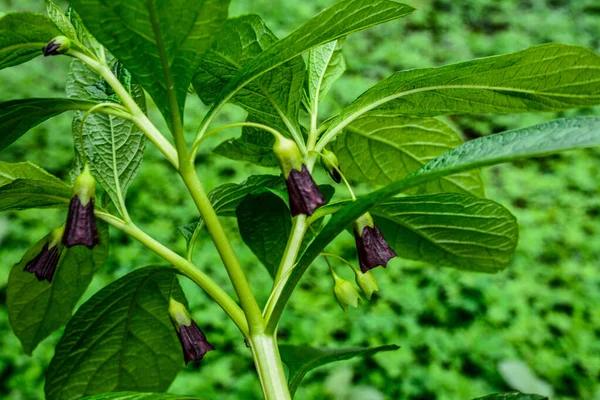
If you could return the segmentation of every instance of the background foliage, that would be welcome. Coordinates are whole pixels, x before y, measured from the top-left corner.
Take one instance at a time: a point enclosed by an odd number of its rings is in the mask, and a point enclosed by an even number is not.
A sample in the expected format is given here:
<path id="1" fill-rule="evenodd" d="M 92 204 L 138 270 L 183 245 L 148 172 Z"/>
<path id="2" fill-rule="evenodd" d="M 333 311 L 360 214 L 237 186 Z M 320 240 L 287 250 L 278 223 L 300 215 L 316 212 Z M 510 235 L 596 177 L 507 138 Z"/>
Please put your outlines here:
<path id="1" fill-rule="evenodd" d="M 596 178 L 600 172 L 600 149 L 591 149 L 486 169 L 483 175 L 489 196 L 515 213 L 520 223 L 520 243 L 509 269 L 496 275 L 472 274 L 394 259 L 386 270 L 375 270 L 381 290 L 367 305 L 343 315 L 332 294 L 331 280 L 323 260 L 318 260 L 305 277 L 284 316 L 280 332 L 281 342 L 304 343 L 314 346 L 377 346 L 396 343 L 401 349 L 309 373 L 297 395 L 303 399 L 467 399 L 518 386 L 499 364 L 508 360 L 521 360 L 554 389 L 556 399 L 600 399 L 600 186 Z M 465 2 L 446 0 L 405 0 L 419 10 L 410 17 L 350 36 L 343 45 L 349 71 L 335 84 L 322 110 L 330 116 L 373 84 L 397 70 L 438 65 L 518 50 L 550 41 L 579 44 L 600 52 L 600 7 L 597 0 L 476 0 Z M 16 214 L 0 214 L 0 397 L 8 399 L 41 399 L 44 375 L 60 332 L 53 335 L 27 358 L 9 327 L 6 309 L 6 282 L 10 269 L 32 244 L 61 222 L 61 212 L 32 210 Z M 252 361 L 234 325 L 200 292 L 183 281 L 194 315 L 217 350 L 208 354 L 200 366 L 189 366 L 177 379 L 171 389 L 175 393 L 199 394 L 207 398 L 232 399 L 257 397 L 260 389 L 252 371 Z M 184 252 L 185 242 L 176 227 L 194 221 L 196 212 L 181 183 L 167 180 L 169 166 L 149 144 L 141 174 L 129 189 L 128 204 L 134 219 L 156 237 Z M 66 180 L 72 160 L 71 115 L 63 115 L 39 126 L 1 155 L 3 161 L 31 160 Z M 63 96 L 68 60 L 62 57 L 37 60 L 0 72 L 0 101 L 21 98 Z M 313 0 L 303 2 L 232 0 L 231 16 L 257 11 L 280 38 L 327 5 L 332 0 Z M 97 274 L 84 299 L 109 282 L 143 265 L 161 263 L 158 258 L 124 235 L 112 231 L 113 249 L 102 272 Z M 208 151 L 227 137 L 240 136 L 235 130 L 207 141 L 198 157 L 201 178 L 208 189 L 225 182 L 240 182 L 249 174 L 276 171 L 233 162 Z M 469 139 L 562 116 L 550 113 L 531 115 L 455 117 L 451 120 Z M 262 303 L 271 284 L 267 273 L 237 235 L 233 242 L 255 288 Z M 195 262 L 223 285 L 228 278 L 205 231 L 201 237 Z M 0 11 L 45 11 L 42 0 L 0 0 Z M 355 254 L 353 240 L 344 234 L 331 247 L 350 260 Z M 204 109 L 197 97 L 190 96 L 186 121 L 199 121 Z M 242 120 L 245 113 L 230 105 L 218 121 Z M 562 114 L 600 114 L 600 107 Z M 339 264 L 338 273 L 350 279 L 351 273 Z M 237 232 L 235 223 L 225 220 L 228 231 Z M 152 117 L 159 118 L 158 110 L 149 104 Z M 330 183 L 321 172 L 316 181 Z"/>

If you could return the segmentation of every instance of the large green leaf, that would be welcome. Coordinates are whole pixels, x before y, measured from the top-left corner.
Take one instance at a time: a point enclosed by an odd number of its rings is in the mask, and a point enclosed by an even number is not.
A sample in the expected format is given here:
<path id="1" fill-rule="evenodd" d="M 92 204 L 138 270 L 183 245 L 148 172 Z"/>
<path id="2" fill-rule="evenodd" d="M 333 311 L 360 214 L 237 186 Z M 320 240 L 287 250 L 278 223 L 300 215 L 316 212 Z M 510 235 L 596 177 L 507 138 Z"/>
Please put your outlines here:
<path id="1" fill-rule="evenodd" d="M 146 141 L 144 134 L 132 122 L 116 116 L 96 113 L 88 115 L 82 130 L 81 122 L 85 112 L 76 112 L 73 121 L 73 136 L 76 150 L 80 163 L 84 158 L 82 151 L 82 140 L 85 157 L 89 162 L 91 170 L 94 176 L 103 187 L 117 206 L 121 204 L 120 198 L 125 198 L 127 190 L 137 175 L 141 167 Z M 116 101 L 116 96 L 108 84 L 96 73 L 81 61 L 74 59 L 71 63 L 67 80 L 67 97 L 90 100 L 104 103 Z M 131 85 L 131 75 L 108 53 L 107 61 L 124 86 L 131 94 L 142 110 L 145 110 L 145 95 L 140 85 Z"/>
<path id="2" fill-rule="evenodd" d="M 460 269 L 484 272 L 496 272 L 505 268 L 509 262 L 518 240 L 518 226 L 515 218 L 509 211 L 494 201 L 476 198 L 468 195 L 449 193 L 395 198 L 380 204 L 371 210 L 379 227 L 390 245 L 401 258 L 425 261 L 434 265 L 455 267 Z"/>
<path id="3" fill-rule="evenodd" d="M 273 146 L 275 141 L 272 134 L 261 129 L 253 127 L 243 126 L 241 137 L 227 140 L 216 147 L 213 151 L 218 154 L 233 160 L 244 161 L 267 167 L 276 167 L 279 165 L 276 157 L 273 151 Z M 246 122 L 260 122 L 253 117 L 249 116 Z"/>
<path id="4" fill-rule="evenodd" d="M 333 144 L 333 150 L 337 156 L 344 174 L 351 179 L 376 185 L 386 185 L 401 179 L 439 155 L 462 144 L 463 140 L 449 125 L 435 118 L 424 118 L 378 114 L 370 114 L 356 120 L 346 128 Z M 472 194 L 480 197 L 484 195 L 484 189 L 479 173 L 475 170 L 441 178 L 410 190 L 413 193 L 459 192 Z"/>
<path id="5" fill-rule="evenodd" d="M 478 398 L 472 400 L 548 400 L 548 397 L 538 395 L 534 394 L 525 394 L 518 392 L 511 392 L 509 393 L 501 393 L 493 394 Z"/>
<path id="6" fill-rule="evenodd" d="M 420 69 L 398 72 L 369 89 L 341 112 L 332 122 L 326 136 L 331 136 L 360 116 L 373 109 L 383 109 L 398 113 L 423 116 L 434 116 L 450 114 L 480 113 L 499 114 L 541 111 L 551 111 L 600 104 L 600 56 L 584 47 L 552 43 L 534 47 L 514 53 L 469 61 L 437 68 Z"/>
<path id="7" fill-rule="evenodd" d="M 291 231 L 292 219 L 289 208 L 286 201 L 288 193 L 267 189 L 262 189 L 249 194 L 242 200 L 237 209 L 237 220 L 240 233 L 245 243 L 265 266 L 273 279 L 277 273 L 278 268 L 286 247 L 287 239 Z"/>
<path id="8" fill-rule="evenodd" d="M 164 393 L 151 393 L 129 392 L 119 392 L 115 393 L 109 393 L 92 396 L 83 398 L 82 400 L 201 400 L 197 398 L 179 395 L 168 394 Z"/>
<path id="9" fill-rule="evenodd" d="M 236 74 L 242 68 L 258 55 L 277 42 L 277 38 L 268 28 L 259 16 L 251 14 L 228 20 L 222 33 L 214 43 L 211 49 L 204 55 L 197 74 L 194 78 L 194 86 L 204 104 L 210 104 L 214 102 L 223 88 Z M 258 79 L 239 91 L 233 99 L 235 103 L 247 110 L 254 119 L 273 127 L 282 126 L 296 137 L 301 138 L 297 120 L 302 97 L 302 90 L 305 73 L 303 57 L 297 56 L 264 74 Z"/>
<path id="10" fill-rule="evenodd" d="M 174 0 L 170 1 L 148 0 L 114 0 L 109 2 L 101 0 L 72 0 L 71 4 L 75 7 L 87 28 L 131 73 L 135 81 L 141 84 L 151 96 L 169 123 L 173 122 L 171 112 L 182 114 L 188 87 L 198 68 L 202 54 L 209 48 L 212 38 L 218 33 L 227 17 L 228 0 Z"/>
<path id="11" fill-rule="evenodd" d="M 263 74 L 279 66 L 313 48 L 375 25 L 380 24 L 409 15 L 415 10 L 411 7 L 391 0 L 342 0 L 313 17 L 285 38 L 277 42 L 245 65 L 226 85 L 215 102 L 220 105 L 227 101 L 240 89 Z"/>
<path id="12" fill-rule="evenodd" d="M 34 127 L 50 118 L 70 110 L 81 110 L 85 111 L 97 104 L 97 102 L 72 99 L 50 98 L 32 98 L 9 101 L 0 103 L 0 151 L 6 148 L 21 137 L 21 136 Z"/>
<path id="13" fill-rule="evenodd" d="M 0 69 L 2 69 L 20 64 L 28 61 L 38 56 L 42 55 L 42 49 L 52 38 L 61 34 L 50 19 L 45 16 L 27 13 L 11 13 L 0 17 Z"/>
<path id="14" fill-rule="evenodd" d="M 100 244 L 96 246 L 91 250 L 84 246 L 76 246 L 63 249 L 57 269 L 51 283 L 47 281 L 38 281 L 34 274 L 24 271 L 25 265 L 39 254 L 48 239 L 44 238 L 25 254 L 21 261 L 12 268 L 8 281 L 7 294 L 7 304 L 10 322 L 14 332 L 21 342 L 24 350 L 27 354 L 31 354 L 38 344 L 50 334 L 62 326 L 70 319 L 73 309 L 91 281 L 95 272 L 101 268 L 108 255 L 108 226 L 104 223 L 98 224 Z"/>
<path id="15" fill-rule="evenodd" d="M 399 346 L 393 345 L 382 346 L 371 348 L 323 349 L 304 346 L 280 345 L 280 352 L 282 360 L 289 368 L 288 381 L 291 394 L 294 395 L 299 386 L 302 379 L 311 370 L 330 363 L 347 360 L 357 357 L 365 357 L 383 351 L 391 351 L 399 349 Z"/>
<path id="16" fill-rule="evenodd" d="M 374 206 L 412 187 L 449 175 L 485 166 L 569 150 L 600 145 L 600 117 L 578 117 L 580 118 L 561 119 L 525 128 L 510 131 L 473 140 L 436 158 L 407 177 L 360 198 L 344 206 L 332 216 L 329 222 L 312 241 L 300 258 L 282 292 L 281 298 L 274 310 L 275 315 L 280 313 L 300 278 L 313 261 L 326 246 L 354 220 Z"/>
<path id="17" fill-rule="evenodd" d="M 346 69 L 345 59 L 342 53 L 341 45 L 344 39 L 333 41 L 311 49 L 308 54 L 307 79 L 306 92 L 307 108 L 313 112 L 318 105 L 321 99 L 325 97 L 337 79 L 341 77 Z"/>
<path id="18" fill-rule="evenodd" d="M 183 365 L 182 350 L 168 313 L 170 295 L 181 301 L 185 301 L 177 280 L 174 270 L 161 267 L 147 267 L 132 272 L 101 290 L 80 307 L 67 326 L 48 369 L 45 386 L 46 400 L 77 400 L 86 396 L 113 391 L 136 391 L 165 392 Z"/>
<path id="19" fill-rule="evenodd" d="M 72 189 L 57 178 L 35 165 L 28 162 L 18 163 L 10 163 L 0 161 L 0 211 L 17 210 L 32 208 L 65 207 L 69 204 L 72 195 Z"/>

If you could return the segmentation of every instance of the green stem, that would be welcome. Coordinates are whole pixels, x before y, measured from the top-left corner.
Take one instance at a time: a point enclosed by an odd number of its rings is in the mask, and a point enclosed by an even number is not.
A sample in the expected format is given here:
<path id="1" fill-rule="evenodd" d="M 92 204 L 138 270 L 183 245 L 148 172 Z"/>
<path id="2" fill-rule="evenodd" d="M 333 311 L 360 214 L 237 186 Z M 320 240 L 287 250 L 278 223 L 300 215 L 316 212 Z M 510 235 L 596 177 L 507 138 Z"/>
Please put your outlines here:
<path id="1" fill-rule="evenodd" d="M 265 400 L 291 400 L 290 394 L 275 335 L 263 334 L 251 336 L 249 342 L 253 357 Z"/>
<path id="2" fill-rule="evenodd" d="M 216 213 L 209 200 L 204 189 L 199 180 L 194 168 L 193 164 L 190 163 L 182 166 L 180 173 L 191 194 L 194 201 L 201 215 L 209 233 L 225 266 L 230 279 L 240 300 L 241 306 L 247 318 L 251 333 L 261 333 L 264 328 L 264 321 L 258 305 L 239 262 L 231 245 L 224 231 Z"/>
<path id="3" fill-rule="evenodd" d="M 110 214 L 100 211 L 96 211 L 96 216 L 118 229 L 129 235 L 141 243 L 174 266 L 178 270 L 193 281 L 207 293 L 210 297 L 214 299 L 233 321 L 238 327 L 245 337 L 249 337 L 249 328 L 243 312 L 240 308 L 223 289 L 219 286 L 207 275 L 201 271 L 192 263 L 177 254 L 147 234 L 132 223 L 126 223 L 122 220 Z"/>
<path id="4" fill-rule="evenodd" d="M 294 218 L 291 232 L 280 264 L 277 271 L 272 290 L 264 310 L 264 317 L 267 322 L 267 326 L 265 332 L 268 334 L 272 334 L 277 330 L 278 320 L 272 320 L 271 315 L 274 307 L 287 281 L 289 275 L 293 269 L 298 254 L 305 234 L 308 226 L 306 222 L 308 217 L 302 214 Z"/>
<path id="5" fill-rule="evenodd" d="M 137 127 L 143 131 L 151 142 L 155 144 L 176 169 L 180 167 L 177 152 L 171 143 L 162 135 L 137 104 L 118 79 L 107 66 L 75 50 L 69 50 L 68 54 L 79 59 L 99 74 L 113 89 L 131 114 L 131 120 Z"/>

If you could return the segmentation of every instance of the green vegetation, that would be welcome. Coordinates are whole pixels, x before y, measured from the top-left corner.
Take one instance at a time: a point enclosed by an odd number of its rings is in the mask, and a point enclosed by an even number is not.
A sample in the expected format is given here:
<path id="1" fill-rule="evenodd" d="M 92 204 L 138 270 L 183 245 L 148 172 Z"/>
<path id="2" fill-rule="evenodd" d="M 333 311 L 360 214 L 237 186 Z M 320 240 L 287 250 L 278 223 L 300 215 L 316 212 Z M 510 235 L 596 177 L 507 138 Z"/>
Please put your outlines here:
<path id="1" fill-rule="evenodd" d="M 366 306 L 343 315 L 333 296 L 327 265 L 321 259 L 310 269 L 290 303 L 279 332 L 281 341 L 331 347 L 399 345 L 400 349 L 309 373 L 297 393 L 301 399 L 466 399 L 511 389 L 499 368 L 501 361 L 522 360 L 543 380 L 551 385 L 558 399 L 600 399 L 600 186 L 597 180 L 600 169 L 600 149 L 591 149 L 490 168 L 483 173 L 488 197 L 507 207 L 520 222 L 520 242 L 509 269 L 496 275 L 483 275 L 433 267 L 395 258 L 385 270 L 375 270 L 380 289 Z M 528 46 L 553 41 L 581 45 L 600 52 L 600 8 L 595 0 L 469 1 L 423 0 L 406 2 L 420 9 L 410 17 L 349 36 L 344 44 L 344 53 L 350 54 L 347 72 L 332 88 L 323 110 L 330 117 L 370 86 L 394 72 L 417 67 L 438 66 L 467 59 L 522 50 Z M 54 334 L 27 358 L 7 322 L 5 286 L 10 269 L 39 238 L 61 222 L 61 212 L 32 210 L 15 215 L 0 214 L 0 397 L 10 399 L 41 399 L 43 376 L 61 332 Z M 196 289 L 184 282 L 184 289 L 199 294 L 190 298 L 192 312 L 202 318 L 204 330 L 219 351 L 209 353 L 198 369 L 190 365 L 174 382 L 172 391 L 222 399 L 256 398 L 260 390 L 253 374 L 251 359 L 233 324 L 223 318 L 222 312 Z M 180 182 L 166 182 L 169 167 L 153 146 L 148 146 L 141 173 L 129 188 L 128 205 L 138 224 L 162 241 L 184 253 L 186 243 L 176 227 L 190 223 L 195 211 Z M 63 115 L 41 125 L 2 154 L 2 161 L 16 162 L 28 159 L 66 180 L 72 160 L 71 115 Z M 62 96 L 69 60 L 58 57 L 51 59 L 39 58 L 23 66 L 0 71 L 1 101 L 20 98 Z M 231 16 L 251 11 L 259 13 L 280 38 L 332 2 L 328 0 L 301 2 L 232 0 Z M 120 243 L 86 293 L 85 300 L 108 282 L 144 265 L 161 264 L 160 259 L 126 236 L 112 230 L 112 241 Z M 201 178 L 208 189 L 224 181 L 238 183 L 250 173 L 270 173 L 276 170 L 237 163 L 207 152 L 228 137 L 239 137 L 239 131 L 233 130 L 208 139 L 198 156 L 198 164 L 208 173 Z M 555 114 L 461 117 L 447 118 L 470 139 L 567 115 L 600 115 L 600 108 Z M 237 235 L 234 243 L 254 287 L 265 287 L 258 295 L 261 305 L 266 299 L 271 281 L 265 269 Z M 202 232 L 195 261 L 220 284 L 226 283 L 226 274 L 206 231 Z M 0 0 L 0 12 L 45 10 L 42 0 Z M 351 260 L 356 252 L 349 234 L 338 239 L 329 249 Z M 189 96 L 190 110 L 185 119 L 198 121 L 206 110 L 195 96 Z M 242 119 L 243 111 L 229 106 L 218 122 Z M 223 218 L 227 231 L 237 232 L 236 222 Z M 340 275 L 353 280 L 352 272 L 339 267 Z M 151 115 L 158 121 L 159 111 L 150 105 Z"/>

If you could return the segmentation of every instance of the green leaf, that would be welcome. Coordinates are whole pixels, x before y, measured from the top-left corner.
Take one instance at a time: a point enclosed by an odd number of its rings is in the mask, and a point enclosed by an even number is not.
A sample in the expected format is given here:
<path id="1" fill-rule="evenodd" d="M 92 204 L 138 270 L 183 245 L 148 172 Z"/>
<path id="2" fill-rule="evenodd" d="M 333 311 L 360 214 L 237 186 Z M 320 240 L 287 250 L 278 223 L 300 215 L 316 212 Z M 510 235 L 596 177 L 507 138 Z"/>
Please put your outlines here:
<path id="1" fill-rule="evenodd" d="M 0 211 L 19 210 L 33 208 L 66 207 L 69 203 L 72 196 L 72 189 L 57 178 L 35 165 L 28 162 L 18 163 L 10 163 L 0 161 Z"/>
<path id="2" fill-rule="evenodd" d="M 177 395 L 162 393 L 151 393 L 129 392 L 119 392 L 115 393 L 107 393 L 83 398 L 82 400 L 200 400 L 200 398 Z"/>
<path id="3" fill-rule="evenodd" d="M 588 106 L 600 103 L 600 56 L 584 47 L 552 43 L 533 47 L 519 52 L 469 61 L 437 68 L 420 69 L 398 72 L 369 89 L 341 112 L 332 122 L 325 136 L 333 134 L 363 114 L 373 109 L 388 110 L 394 113 L 424 116 L 471 113 L 484 114 L 500 114 L 541 111 L 551 111 Z"/>
<path id="4" fill-rule="evenodd" d="M 272 278 L 276 275 L 281 260 L 285 251 L 287 239 L 291 231 L 292 219 L 287 202 L 287 193 L 268 189 L 262 189 L 249 194 L 242 200 L 237 209 L 237 218 L 240 234 L 245 243 L 265 266 Z"/>
<path id="5" fill-rule="evenodd" d="M 472 400 L 548 400 L 548 397 L 538 395 L 534 394 L 525 394 L 518 392 L 512 392 L 508 393 L 499 393 L 477 398 Z"/>
<path id="6" fill-rule="evenodd" d="M 145 0 L 115 0 L 108 2 L 101 0 L 72 0 L 71 3 L 77 11 L 88 29 L 131 73 L 134 80 L 143 86 L 153 99 L 169 124 L 172 124 L 172 113 L 182 115 L 188 87 L 198 68 L 202 54 L 209 48 L 212 38 L 218 33 L 227 17 L 228 0 L 175 0 L 171 1 Z M 171 107 L 169 98 L 172 94 L 171 104 L 177 104 Z"/>
<path id="7" fill-rule="evenodd" d="M 473 140 L 436 158 L 407 177 L 349 203 L 334 214 L 328 223 L 315 238 L 301 256 L 284 289 L 276 312 L 281 312 L 285 303 L 303 274 L 322 250 L 354 220 L 377 204 L 417 185 L 460 172 L 505 162 L 545 155 L 557 152 L 600 145 L 600 117 L 578 117 L 580 118 L 561 119 L 525 128 L 513 130 Z"/>
<path id="8" fill-rule="evenodd" d="M 215 103 L 221 104 L 227 101 L 240 89 L 260 76 L 313 48 L 375 25 L 380 24 L 409 15 L 415 10 L 411 7 L 391 0 L 342 0 L 313 17 L 285 38 L 277 42 L 245 65 L 224 87 Z"/>
<path id="9" fill-rule="evenodd" d="M 216 213 L 221 216 L 235 216 L 237 208 L 244 198 L 250 193 L 262 188 L 271 188 L 277 190 L 286 190 L 285 182 L 282 176 L 268 175 L 254 175 L 249 177 L 240 184 L 225 184 L 217 187 L 209 192 L 208 197 Z M 192 239 L 203 226 L 203 222 L 200 217 L 200 220 L 191 224 L 179 228 L 189 245 Z"/>
<path id="10" fill-rule="evenodd" d="M 293 396 L 304 376 L 310 371 L 321 366 L 334 362 L 348 360 L 357 357 L 365 357 L 383 351 L 391 351 L 399 349 L 399 346 L 393 345 L 382 346 L 371 348 L 324 349 L 304 346 L 280 345 L 280 352 L 282 360 L 289 368 L 289 377 L 288 379 L 290 391 Z"/>
<path id="11" fill-rule="evenodd" d="M 501 205 L 493 201 L 461 194 L 443 193 L 441 194 L 395 198 L 378 205 L 371 210 L 377 224 L 387 241 L 400 257 L 409 259 L 425 261 L 435 266 L 449 266 L 460 269 L 483 272 L 498 272 L 508 265 L 518 240 L 518 227 L 515 217 Z"/>
<path id="12" fill-rule="evenodd" d="M 127 190 L 138 174 L 142 164 L 146 143 L 145 135 L 132 122 L 116 116 L 96 113 L 89 114 L 82 129 L 81 122 L 85 112 L 76 112 L 73 121 L 73 136 L 79 164 L 83 164 L 82 160 L 87 159 L 92 173 L 108 194 L 115 205 L 119 208 L 126 195 Z M 87 99 L 102 102 L 116 102 L 117 98 L 108 84 L 84 63 L 75 58 L 71 63 L 67 79 L 67 97 L 72 98 Z M 145 95 L 140 85 L 131 85 L 131 75 L 108 53 L 106 57 L 109 65 L 143 111 L 145 111 Z M 85 152 L 85 158 L 82 152 L 82 139 Z"/>
<path id="13" fill-rule="evenodd" d="M 42 48 L 53 38 L 61 34 L 50 19 L 41 15 L 26 13 L 11 13 L 0 17 L 0 69 L 2 69 L 24 63 L 38 56 L 42 55 Z"/>
<path id="14" fill-rule="evenodd" d="M 259 54 L 277 42 L 276 36 L 272 33 L 259 16 L 252 14 L 228 20 L 224 30 L 203 58 L 198 72 L 194 79 L 194 87 L 204 103 L 209 104 L 214 102 L 223 88 L 236 74 L 241 69 Z M 298 123 L 298 115 L 301 102 L 305 70 L 303 59 L 299 55 L 264 74 L 257 80 L 238 92 L 233 101 L 248 111 L 253 119 L 270 126 L 278 128 L 283 124 L 283 128 L 300 138 Z"/>
<path id="15" fill-rule="evenodd" d="M 182 350 L 168 313 L 169 296 L 185 302 L 174 270 L 162 267 L 147 267 L 135 271 L 114 282 L 100 291 L 80 307 L 67 326 L 48 369 L 45 387 L 46 399 L 51 400 L 69 400 L 110 391 L 138 391 L 165 392 L 183 365 Z"/>
<path id="16" fill-rule="evenodd" d="M 307 81 L 306 94 L 308 110 L 311 110 L 318 106 L 321 99 L 325 97 L 337 79 L 341 77 L 346 69 L 346 63 L 342 51 L 341 46 L 343 39 L 321 45 L 310 50 L 308 56 Z"/>
<path id="17" fill-rule="evenodd" d="M 101 59 L 105 56 L 104 47 L 92 36 L 84 25 L 83 22 L 77 13 L 71 5 L 69 5 L 66 15 L 69 20 L 73 26 L 75 30 L 76 36 L 78 41 L 91 50 Z"/>
<path id="18" fill-rule="evenodd" d="M 75 28 L 68 17 L 65 14 L 60 7 L 55 4 L 52 0 L 45 0 L 47 13 L 49 17 L 55 25 L 63 34 L 71 39 L 78 40 L 78 36 Z"/>
<path id="19" fill-rule="evenodd" d="M 98 102 L 71 99 L 49 98 L 32 98 L 9 101 L 0 103 L 0 151 L 6 148 L 21 137 L 21 136 L 34 127 L 50 118 L 70 110 L 88 110 Z"/>
<path id="20" fill-rule="evenodd" d="M 241 137 L 227 140 L 216 147 L 213 151 L 218 154 L 233 160 L 249 162 L 266 167 L 276 167 L 279 165 L 276 157 L 273 151 L 274 139 L 272 134 L 261 129 L 247 126 L 243 127 Z M 249 115 L 246 122 L 260 122 Z"/>
<path id="21" fill-rule="evenodd" d="M 25 254 L 21 261 L 12 268 L 7 285 L 7 304 L 10 322 L 14 332 L 21 342 L 25 352 L 30 355 L 40 342 L 63 325 L 70 319 L 72 312 L 78 301 L 85 291 L 92 279 L 94 274 L 102 267 L 108 255 L 108 226 L 104 223 L 98 223 L 100 244 L 90 250 L 84 246 L 76 246 L 69 248 L 63 248 L 58 266 L 51 284 L 47 281 L 38 281 L 34 274 L 24 271 L 25 265 L 39 254 L 42 248 L 48 241 L 47 237 L 41 240 Z"/>
<path id="22" fill-rule="evenodd" d="M 439 155 L 462 144 L 463 140 L 449 125 L 435 118 L 424 118 L 378 114 L 370 114 L 356 120 L 346 128 L 333 144 L 333 150 L 337 156 L 342 170 L 347 178 L 376 185 L 386 185 L 401 179 Z M 484 187 L 477 170 L 441 178 L 410 190 L 409 193 L 429 193 L 452 192 L 466 193 L 481 197 L 484 197 Z"/>

